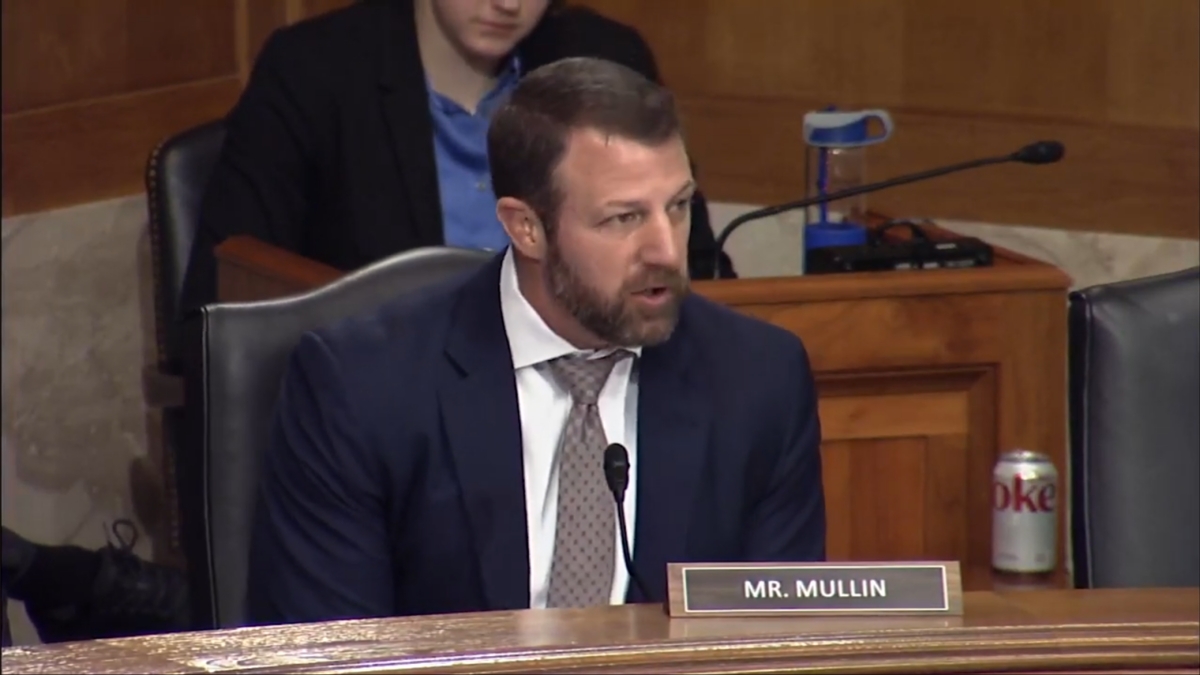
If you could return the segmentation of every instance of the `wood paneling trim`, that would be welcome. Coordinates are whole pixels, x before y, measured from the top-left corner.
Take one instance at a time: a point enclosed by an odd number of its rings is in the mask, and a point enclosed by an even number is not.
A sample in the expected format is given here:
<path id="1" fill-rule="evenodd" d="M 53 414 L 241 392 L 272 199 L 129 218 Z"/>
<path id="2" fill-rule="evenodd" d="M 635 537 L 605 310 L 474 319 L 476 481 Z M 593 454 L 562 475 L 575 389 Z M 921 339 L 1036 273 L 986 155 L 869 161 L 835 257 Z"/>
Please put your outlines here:
<path id="1" fill-rule="evenodd" d="M 40 110 L 3 117 L 3 216 L 33 212 L 66 205 L 141 193 L 146 160 L 155 145 L 169 135 L 224 115 L 240 93 L 241 81 L 236 75 L 202 82 Z"/>
<path id="2" fill-rule="evenodd" d="M 998 445 L 996 401 L 999 387 L 995 367 L 978 370 L 978 377 L 968 391 L 968 409 L 970 433 L 967 438 L 966 463 L 966 483 L 963 498 L 967 512 L 964 521 L 968 526 L 968 531 L 961 534 L 967 539 L 968 559 L 974 562 L 977 567 L 984 566 L 991 571 L 991 498 L 992 492 L 991 477 L 996 459 L 1001 449 Z M 1065 448 L 1054 448 L 1047 446 L 1046 450 L 1060 463 L 1065 455 Z M 1065 393 L 1065 387 L 1051 387 L 1060 395 Z M 1067 535 L 1060 532 L 1060 542 Z M 1066 566 L 1059 564 L 1060 573 Z"/>
<path id="3" fill-rule="evenodd" d="M 1022 290 L 1035 291 L 1069 286 L 1069 279 L 1062 271 L 1051 268 L 1025 268 L 1009 270 L 993 267 L 986 269 L 941 269 L 916 272 L 903 279 L 897 279 L 895 286 L 888 288 L 864 282 L 875 272 L 829 274 L 787 277 L 751 278 L 733 288 L 719 281 L 697 281 L 692 285 L 696 292 L 722 303 L 739 305 L 762 304 L 792 305 L 800 301 L 863 300 L 878 298 L 984 294 Z"/>
<path id="4" fill-rule="evenodd" d="M 880 370 L 852 373 L 837 373 L 821 372 L 816 374 L 818 392 L 823 397 L 835 397 L 933 393 L 967 391 L 977 387 L 980 379 L 989 376 L 990 368 L 906 369 L 890 371 Z"/>
<path id="5" fill-rule="evenodd" d="M 227 245 L 222 245 L 217 251 L 217 257 L 229 265 L 253 271 L 257 277 L 267 277 L 306 290 L 334 281 L 344 274 L 341 270 L 286 250 L 275 247 L 249 236 L 230 237 Z"/>
<path id="6" fill-rule="evenodd" d="M 968 433 L 967 397 L 964 392 L 934 392 L 924 393 L 820 398 L 820 416 L 823 438 L 830 440 L 850 440 L 937 436 Z"/>

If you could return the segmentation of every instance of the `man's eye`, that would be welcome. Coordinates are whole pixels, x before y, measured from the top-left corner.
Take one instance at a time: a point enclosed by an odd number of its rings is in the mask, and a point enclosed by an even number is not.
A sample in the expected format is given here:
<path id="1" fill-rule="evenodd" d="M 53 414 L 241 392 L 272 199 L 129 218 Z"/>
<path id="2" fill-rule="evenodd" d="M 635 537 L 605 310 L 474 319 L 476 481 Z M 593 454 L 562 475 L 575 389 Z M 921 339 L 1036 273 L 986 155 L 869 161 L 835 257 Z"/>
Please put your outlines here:
<path id="1" fill-rule="evenodd" d="M 622 224 L 628 224 L 636 222 L 640 218 L 640 214 L 633 212 L 627 212 L 616 215 L 613 220 Z"/>

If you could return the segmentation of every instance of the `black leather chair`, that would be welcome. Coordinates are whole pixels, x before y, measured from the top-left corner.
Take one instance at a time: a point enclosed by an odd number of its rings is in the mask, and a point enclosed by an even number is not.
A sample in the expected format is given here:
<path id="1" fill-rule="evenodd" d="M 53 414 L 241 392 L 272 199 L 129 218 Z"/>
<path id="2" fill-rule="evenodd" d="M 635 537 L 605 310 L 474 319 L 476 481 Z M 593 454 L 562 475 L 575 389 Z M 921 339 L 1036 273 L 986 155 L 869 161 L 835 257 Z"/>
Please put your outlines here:
<path id="1" fill-rule="evenodd" d="M 162 459 L 160 483 L 165 503 L 167 533 L 167 550 L 172 559 L 180 555 L 179 523 L 175 486 L 175 457 L 178 452 L 183 421 L 182 349 L 180 300 L 191 248 L 197 231 L 201 199 L 219 155 L 225 136 L 224 122 L 216 121 L 190 129 L 165 140 L 152 151 L 147 164 L 145 179 L 148 202 L 153 284 L 156 349 L 156 362 L 143 370 L 143 394 L 147 406 L 162 412 Z"/>
<path id="2" fill-rule="evenodd" d="M 1088 288 L 1070 294 L 1069 327 L 1070 342 L 1071 522 L 1075 586 L 1082 588 L 1127 587 L 1200 587 L 1200 267 L 1175 273 Z"/>
<path id="3" fill-rule="evenodd" d="M 179 457 L 179 473 L 190 477 L 178 486 L 183 513 L 184 550 L 189 564 L 190 597 L 197 629 L 240 626 L 243 622 L 249 546 L 260 458 L 268 439 L 273 409 L 290 354 L 304 332 L 475 270 L 494 255 L 486 252 L 442 247 L 409 251 L 363 268 L 327 286 L 301 295 L 269 301 L 210 305 L 186 322 L 185 339 L 187 398 L 187 447 Z"/>
<path id="4" fill-rule="evenodd" d="M 176 372 L 181 361 L 181 344 L 180 299 L 191 250 L 198 228 L 200 207 L 205 189 L 218 159 L 225 137 L 224 121 L 215 121 L 183 132 L 165 140 L 153 151 L 148 162 L 146 175 L 151 241 L 155 278 L 156 330 L 161 364 Z"/>

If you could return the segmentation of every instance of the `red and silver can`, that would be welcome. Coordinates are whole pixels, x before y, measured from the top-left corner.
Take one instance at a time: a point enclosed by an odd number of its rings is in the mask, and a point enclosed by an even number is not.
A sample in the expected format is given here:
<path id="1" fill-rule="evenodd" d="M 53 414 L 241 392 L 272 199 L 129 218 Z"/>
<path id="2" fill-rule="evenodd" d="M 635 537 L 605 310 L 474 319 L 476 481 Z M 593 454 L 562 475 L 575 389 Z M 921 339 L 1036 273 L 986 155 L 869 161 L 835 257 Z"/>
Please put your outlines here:
<path id="1" fill-rule="evenodd" d="M 1000 457 L 993 471 L 992 499 L 993 513 L 993 569 L 1013 573 L 1046 573 L 1054 571 L 1057 563 L 1059 474 L 1048 455 L 1026 450 L 1016 450 L 1004 454 Z"/>

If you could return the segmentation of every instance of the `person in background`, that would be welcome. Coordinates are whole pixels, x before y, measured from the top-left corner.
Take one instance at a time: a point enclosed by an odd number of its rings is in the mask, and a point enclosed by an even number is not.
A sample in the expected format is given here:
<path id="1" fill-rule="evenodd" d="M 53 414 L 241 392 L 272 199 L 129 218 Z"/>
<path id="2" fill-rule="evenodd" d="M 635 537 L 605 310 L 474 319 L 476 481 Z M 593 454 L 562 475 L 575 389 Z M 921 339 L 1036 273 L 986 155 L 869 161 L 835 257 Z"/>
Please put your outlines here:
<path id="1" fill-rule="evenodd" d="M 243 95 L 226 119 L 227 137 L 204 199 L 183 296 L 185 312 L 216 300 L 214 248 L 229 236 L 244 234 L 347 271 L 415 247 L 442 245 L 501 250 L 509 240 L 497 218 L 487 159 L 486 132 L 490 115 L 525 72 L 565 57 L 588 56 L 613 60 L 657 82 L 660 78 L 651 50 L 635 30 L 589 10 L 550 0 L 367 0 L 277 31 L 264 44 Z M 694 278 L 712 278 L 716 252 L 705 200 L 698 191 L 693 197 L 689 265 Z M 735 276 L 729 258 L 722 256 L 721 277 Z"/>
<path id="2" fill-rule="evenodd" d="M 12 645 L 7 603 L 10 598 L 22 602 L 29 617 L 43 643 L 109 638 L 187 630 L 189 626 L 186 584 L 182 570 L 145 561 L 132 552 L 138 534 L 132 521 L 121 519 L 112 524 L 115 541 L 97 551 L 70 545 L 51 546 L 33 543 L 7 527 L 2 528 L 3 537 L 0 544 L 0 602 L 3 615 L 3 647 Z"/>

